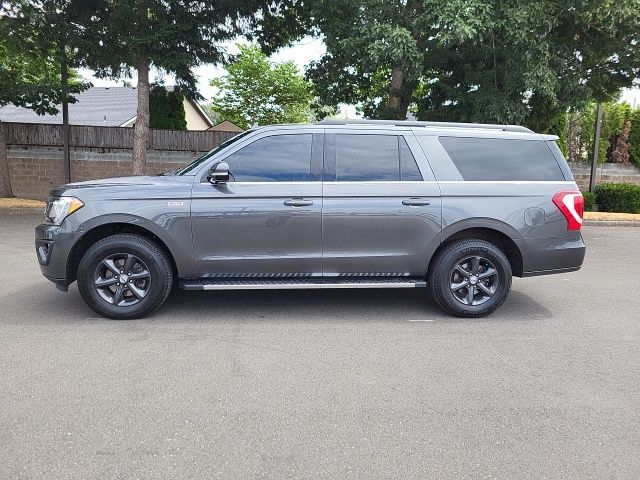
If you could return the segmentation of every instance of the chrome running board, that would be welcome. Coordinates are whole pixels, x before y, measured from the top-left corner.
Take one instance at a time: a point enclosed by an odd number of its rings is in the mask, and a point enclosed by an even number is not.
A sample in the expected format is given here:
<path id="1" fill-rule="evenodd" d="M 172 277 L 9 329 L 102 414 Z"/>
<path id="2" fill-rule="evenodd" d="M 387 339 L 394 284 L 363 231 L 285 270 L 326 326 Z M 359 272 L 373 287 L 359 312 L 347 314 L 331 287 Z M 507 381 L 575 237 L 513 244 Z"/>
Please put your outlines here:
<path id="1" fill-rule="evenodd" d="M 218 290 L 285 289 L 351 289 L 358 288 L 362 289 L 371 288 L 421 288 L 426 287 L 426 283 L 423 279 L 406 277 L 377 278 L 373 277 L 357 278 L 349 277 L 345 278 L 335 277 L 328 278 L 302 278 L 262 279 L 214 279 L 184 280 L 180 281 L 180 288 L 187 290 Z"/>

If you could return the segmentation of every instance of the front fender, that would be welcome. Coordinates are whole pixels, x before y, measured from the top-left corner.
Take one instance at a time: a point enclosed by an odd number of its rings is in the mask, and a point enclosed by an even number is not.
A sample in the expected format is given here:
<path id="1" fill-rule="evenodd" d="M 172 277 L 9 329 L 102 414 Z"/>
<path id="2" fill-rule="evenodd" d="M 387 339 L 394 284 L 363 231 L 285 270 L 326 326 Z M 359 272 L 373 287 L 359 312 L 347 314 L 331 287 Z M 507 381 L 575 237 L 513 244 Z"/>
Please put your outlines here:
<path id="1" fill-rule="evenodd" d="M 129 225 L 145 230 L 156 236 L 167 247 L 175 262 L 179 277 L 188 277 L 194 274 L 194 261 L 191 234 L 191 228 L 190 213 L 188 209 L 182 214 L 173 213 L 160 213 L 151 220 L 138 215 L 123 213 L 111 213 L 89 218 L 84 221 L 80 218 L 74 233 L 74 243 L 70 251 L 73 252 L 78 244 L 90 232 L 108 225 L 120 224 Z"/>

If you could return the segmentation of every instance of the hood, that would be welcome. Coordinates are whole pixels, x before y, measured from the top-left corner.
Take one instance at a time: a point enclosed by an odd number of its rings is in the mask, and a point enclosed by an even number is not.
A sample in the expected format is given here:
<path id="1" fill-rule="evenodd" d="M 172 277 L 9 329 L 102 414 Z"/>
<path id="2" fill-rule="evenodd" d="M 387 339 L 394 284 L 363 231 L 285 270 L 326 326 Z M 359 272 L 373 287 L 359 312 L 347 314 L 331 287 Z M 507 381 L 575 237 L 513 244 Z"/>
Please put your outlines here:
<path id="1" fill-rule="evenodd" d="M 137 198 L 147 198 L 154 195 L 157 192 L 164 192 L 175 189 L 177 193 L 184 194 L 184 188 L 190 185 L 194 177 L 189 177 L 170 175 L 154 175 L 152 176 L 139 176 L 119 177 L 102 179 L 71 183 L 59 186 L 51 191 L 50 195 L 54 196 L 67 195 L 77 196 L 80 198 L 87 196 L 107 196 L 114 193 L 120 197 Z"/>

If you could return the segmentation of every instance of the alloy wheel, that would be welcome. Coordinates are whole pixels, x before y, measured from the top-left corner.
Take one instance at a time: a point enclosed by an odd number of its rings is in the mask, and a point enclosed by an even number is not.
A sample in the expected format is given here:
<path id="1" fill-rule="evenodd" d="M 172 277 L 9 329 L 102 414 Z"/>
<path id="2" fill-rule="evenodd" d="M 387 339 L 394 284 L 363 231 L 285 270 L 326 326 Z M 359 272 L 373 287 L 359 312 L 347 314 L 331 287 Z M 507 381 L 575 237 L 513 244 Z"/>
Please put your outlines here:
<path id="1" fill-rule="evenodd" d="M 481 256 L 471 256 L 465 258 L 454 266 L 450 275 L 450 289 L 456 299 L 461 303 L 468 306 L 474 306 L 483 304 L 493 297 L 497 290 L 499 282 L 499 275 L 493 263 L 486 258 Z"/>
<path id="2" fill-rule="evenodd" d="M 94 287 L 101 298 L 113 305 L 123 307 L 134 305 L 143 300 L 150 291 L 151 279 L 151 274 L 145 263 L 138 256 L 128 253 L 117 253 L 108 256 L 101 261 L 95 269 L 94 278 Z"/>

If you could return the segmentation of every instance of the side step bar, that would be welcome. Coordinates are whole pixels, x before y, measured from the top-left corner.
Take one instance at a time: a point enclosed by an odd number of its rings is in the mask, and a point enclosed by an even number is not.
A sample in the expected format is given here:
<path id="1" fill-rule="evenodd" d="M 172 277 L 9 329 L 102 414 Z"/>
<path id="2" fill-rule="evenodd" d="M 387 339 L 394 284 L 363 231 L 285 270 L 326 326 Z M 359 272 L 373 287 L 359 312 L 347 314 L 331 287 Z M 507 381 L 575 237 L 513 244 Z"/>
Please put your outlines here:
<path id="1" fill-rule="evenodd" d="M 232 290 L 255 289 L 316 289 L 357 288 L 422 288 L 427 286 L 424 279 L 408 277 L 330 277 L 319 277 L 317 278 L 297 278 L 263 279 L 259 278 L 251 279 L 244 278 L 240 279 L 215 279 L 181 280 L 179 286 L 185 290 Z"/>

